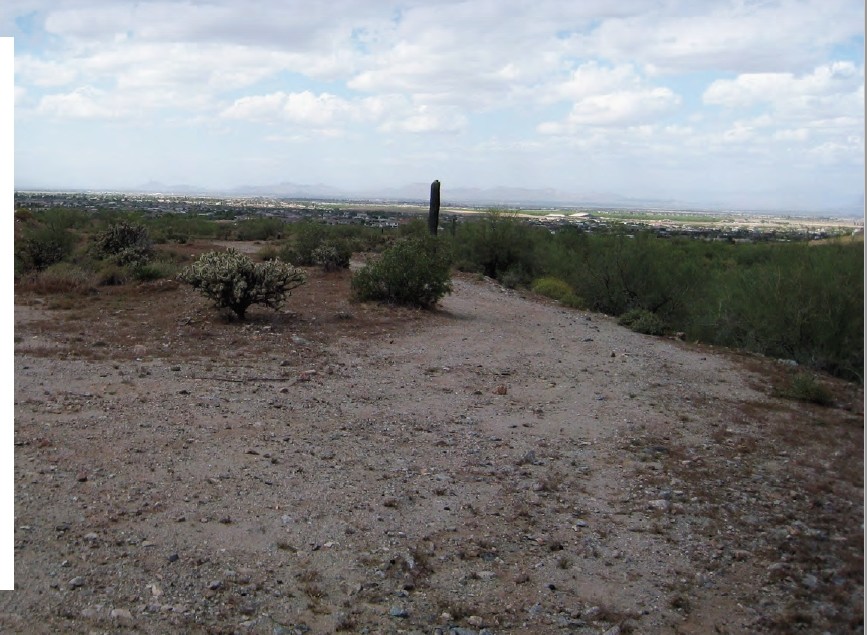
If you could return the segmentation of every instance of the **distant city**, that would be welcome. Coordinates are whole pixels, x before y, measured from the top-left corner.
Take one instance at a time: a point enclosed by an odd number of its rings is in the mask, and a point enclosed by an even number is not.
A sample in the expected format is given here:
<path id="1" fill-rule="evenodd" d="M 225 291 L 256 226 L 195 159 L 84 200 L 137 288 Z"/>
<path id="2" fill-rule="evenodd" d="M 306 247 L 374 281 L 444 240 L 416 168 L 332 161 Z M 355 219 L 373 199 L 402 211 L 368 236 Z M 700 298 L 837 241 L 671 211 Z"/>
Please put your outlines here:
<path id="1" fill-rule="evenodd" d="M 769 215 L 864 217 L 864 196 L 847 206 L 813 211 L 804 208 L 790 209 L 772 209 L 766 205 L 736 207 L 671 199 L 655 199 L 626 197 L 612 192 L 570 192 L 553 188 L 528 188 L 504 186 L 485 188 L 461 187 L 444 183 L 442 189 L 443 205 L 508 208 L 592 209 L 601 208 L 658 211 L 749 213 Z M 305 184 L 286 181 L 267 185 L 244 185 L 228 188 L 212 189 L 186 184 L 169 184 L 152 181 L 140 185 L 117 190 L 23 187 L 17 190 L 24 192 L 34 191 L 76 193 L 180 196 L 231 199 L 259 198 L 300 200 L 402 202 L 416 203 L 428 201 L 431 183 L 411 183 L 396 187 L 388 187 L 365 191 L 340 188 L 321 183 Z"/>
<path id="2" fill-rule="evenodd" d="M 615 227 L 628 232 L 650 231 L 661 237 L 687 236 L 698 238 L 744 242 L 783 240 L 817 240 L 838 236 L 863 234 L 864 217 L 816 216 L 721 211 L 662 209 L 592 206 L 459 204 L 445 200 L 440 211 L 440 225 L 446 230 L 490 211 L 509 214 L 554 231 L 567 227 L 591 233 L 610 231 Z M 428 214 L 428 201 L 419 198 L 393 199 L 350 199 L 251 195 L 219 196 L 133 192 L 88 192 L 20 191 L 15 193 L 15 208 L 44 209 L 57 208 L 76 209 L 91 212 L 135 212 L 145 214 L 189 214 L 225 221 L 236 221 L 259 217 L 276 217 L 288 222 L 311 221 L 332 224 L 358 224 L 390 230 Z"/>

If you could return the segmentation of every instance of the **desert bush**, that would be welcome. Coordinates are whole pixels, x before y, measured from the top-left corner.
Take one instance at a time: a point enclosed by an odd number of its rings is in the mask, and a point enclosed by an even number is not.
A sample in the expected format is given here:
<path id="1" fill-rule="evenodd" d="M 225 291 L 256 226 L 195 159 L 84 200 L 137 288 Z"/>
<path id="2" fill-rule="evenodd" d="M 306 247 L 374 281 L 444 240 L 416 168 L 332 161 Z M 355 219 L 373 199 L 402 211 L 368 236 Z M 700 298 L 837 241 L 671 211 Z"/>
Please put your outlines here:
<path id="1" fill-rule="evenodd" d="M 566 282 L 559 278 L 551 276 L 546 276 L 535 280 L 532 286 L 532 290 L 537 293 L 544 296 L 558 301 L 565 306 L 572 308 L 580 308 L 582 304 L 581 300 L 574 292 L 571 286 Z"/>
<path id="2" fill-rule="evenodd" d="M 734 260 L 746 253 L 751 263 L 719 271 L 707 287 L 706 296 L 696 303 L 696 317 L 685 331 L 690 337 L 753 351 L 769 356 L 794 360 L 801 364 L 853 380 L 863 381 L 863 251 L 860 245 L 825 245 L 787 244 L 755 246 L 742 252 L 737 248 L 733 252 Z"/>
<path id="3" fill-rule="evenodd" d="M 537 249 L 543 234 L 547 235 L 547 231 L 531 227 L 511 215 L 492 209 L 482 219 L 460 224 L 456 229 L 454 236 L 450 236 L 456 263 L 461 270 L 473 272 L 480 272 L 489 277 L 495 278 L 511 287 L 529 283 L 538 272 L 539 254 L 541 250 Z"/>
<path id="4" fill-rule="evenodd" d="M 280 258 L 304 266 L 314 265 L 313 253 L 326 238 L 327 232 L 327 225 L 308 221 L 304 221 L 290 226 L 291 240 L 284 245 L 280 253 Z"/>
<path id="5" fill-rule="evenodd" d="M 101 286 L 118 286 L 126 284 L 132 280 L 132 272 L 131 268 L 108 261 L 104 261 L 98 267 L 96 271 L 97 283 Z"/>
<path id="6" fill-rule="evenodd" d="M 173 262 L 166 260 L 155 260 L 150 262 L 133 267 L 131 272 L 133 278 L 139 281 L 149 281 L 173 278 L 179 273 L 179 266 Z"/>
<path id="7" fill-rule="evenodd" d="M 379 259 L 367 265 L 353 275 L 351 284 L 354 296 L 360 300 L 370 300 L 428 308 L 433 306 L 445 295 L 451 292 L 450 258 L 444 244 L 430 235 L 400 240 L 382 253 Z"/>
<path id="8" fill-rule="evenodd" d="M 143 220 L 154 243 L 163 244 L 172 242 L 182 244 L 196 238 L 212 238 L 216 236 L 218 224 L 213 220 L 194 215 L 174 213 L 167 213 Z"/>
<path id="9" fill-rule="evenodd" d="M 662 335 L 666 332 L 665 323 L 657 315 L 645 309 L 640 309 L 636 308 L 628 311 L 621 315 L 618 319 L 618 324 L 625 326 L 634 331 L 645 334 L 654 335 Z"/>
<path id="10" fill-rule="evenodd" d="M 138 265 L 150 261 L 153 256 L 152 242 L 146 228 L 141 225 L 125 221 L 121 221 L 110 225 L 103 231 L 97 235 L 92 249 L 94 254 L 99 258 L 108 260 L 118 265 Z"/>
<path id="11" fill-rule="evenodd" d="M 278 260 L 273 260 L 262 263 L 255 263 L 246 256 L 233 249 L 222 252 L 213 251 L 204 254 L 195 262 L 179 274 L 179 279 L 189 284 L 213 301 L 216 308 L 220 309 L 227 308 L 234 312 L 239 319 L 244 319 L 247 309 L 254 304 L 259 304 L 276 310 L 280 308 L 291 291 L 305 282 L 306 278 L 303 272 L 289 264 Z"/>
<path id="12" fill-rule="evenodd" d="M 16 241 L 14 254 L 16 271 L 20 273 L 34 270 L 39 271 L 64 260 L 72 254 L 76 240 L 74 235 L 66 229 L 59 226 L 50 225 L 46 226 L 37 226 L 25 232 L 22 238 Z"/>
<path id="13" fill-rule="evenodd" d="M 351 255 L 351 251 L 348 245 L 343 241 L 324 241 L 311 253 L 312 259 L 315 264 L 322 267 L 324 271 L 330 272 L 349 268 Z"/>
<path id="14" fill-rule="evenodd" d="M 286 225 L 285 221 L 278 218 L 266 217 L 262 218 L 252 218 L 237 222 L 235 233 L 237 240 L 248 241 L 262 241 L 282 238 L 286 229 Z"/>

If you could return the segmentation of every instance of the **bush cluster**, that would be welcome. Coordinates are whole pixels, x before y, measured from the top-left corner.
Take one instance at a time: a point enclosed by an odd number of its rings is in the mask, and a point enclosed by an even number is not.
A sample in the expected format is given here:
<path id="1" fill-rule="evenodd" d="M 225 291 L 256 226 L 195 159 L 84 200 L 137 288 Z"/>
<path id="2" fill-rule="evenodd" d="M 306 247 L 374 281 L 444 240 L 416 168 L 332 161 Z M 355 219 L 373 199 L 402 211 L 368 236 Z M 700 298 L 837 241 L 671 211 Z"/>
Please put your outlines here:
<path id="1" fill-rule="evenodd" d="M 277 260 L 273 260 L 262 263 L 254 263 L 250 258 L 233 249 L 222 252 L 212 251 L 204 254 L 195 262 L 179 274 L 180 280 L 191 285 L 212 301 L 217 309 L 228 309 L 234 312 L 239 319 L 244 319 L 247 309 L 254 304 L 259 304 L 276 310 L 280 308 L 291 291 L 305 282 L 306 278 L 304 273 L 290 264 Z"/>

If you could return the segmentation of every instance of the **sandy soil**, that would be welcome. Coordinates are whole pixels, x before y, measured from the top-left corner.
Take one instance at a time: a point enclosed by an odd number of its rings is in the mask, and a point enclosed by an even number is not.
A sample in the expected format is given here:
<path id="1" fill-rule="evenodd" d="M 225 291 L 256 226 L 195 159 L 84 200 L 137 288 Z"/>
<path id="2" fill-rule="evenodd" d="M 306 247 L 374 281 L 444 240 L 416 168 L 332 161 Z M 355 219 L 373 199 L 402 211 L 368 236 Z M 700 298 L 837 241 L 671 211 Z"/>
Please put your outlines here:
<path id="1" fill-rule="evenodd" d="M 827 380 L 839 403 L 827 408 L 775 398 L 773 388 L 792 371 L 786 364 L 629 332 L 610 319 L 505 290 L 489 280 L 461 277 L 435 313 L 350 303 L 347 273 L 313 273 L 280 314 L 254 308 L 245 324 L 225 320 L 189 289 L 170 282 L 104 290 L 87 299 L 17 293 L 15 312 L 15 591 L 0 595 L 0 630 L 9 633 L 458 633 L 648 633 L 863 632 L 863 393 L 850 385 Z"/>

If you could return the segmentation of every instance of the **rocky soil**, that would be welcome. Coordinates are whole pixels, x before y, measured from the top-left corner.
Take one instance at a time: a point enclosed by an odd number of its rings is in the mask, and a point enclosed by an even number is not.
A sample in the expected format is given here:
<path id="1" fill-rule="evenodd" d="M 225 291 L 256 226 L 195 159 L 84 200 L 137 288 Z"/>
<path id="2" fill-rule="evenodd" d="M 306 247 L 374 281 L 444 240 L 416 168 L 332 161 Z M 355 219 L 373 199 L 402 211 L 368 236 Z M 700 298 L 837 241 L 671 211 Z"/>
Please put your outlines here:
<path id="1" fill-rule="evenodd" d="M 253 308 L 246 324 L 225 320 L 189 289 L 170 282 L 103 290 L 87 298 L 17 292 L 15 311 L 15 591 L 0 595 L 0 631 L 7 633 L 454 633 L 459 635 L 521 633 L 850 633 L 863 631 L 863 393 L 852 385 L 823 379 L 837 401 L 827 408 L 773 396 L 792 371 L 787 364 L 629 332 L 608 317 L 577 311 L 501 288 L 491 281 L 459 276 L 452 294 L 432 313 L 349 302 L 348 273 L 313 273 L 280 314 Z"/>

